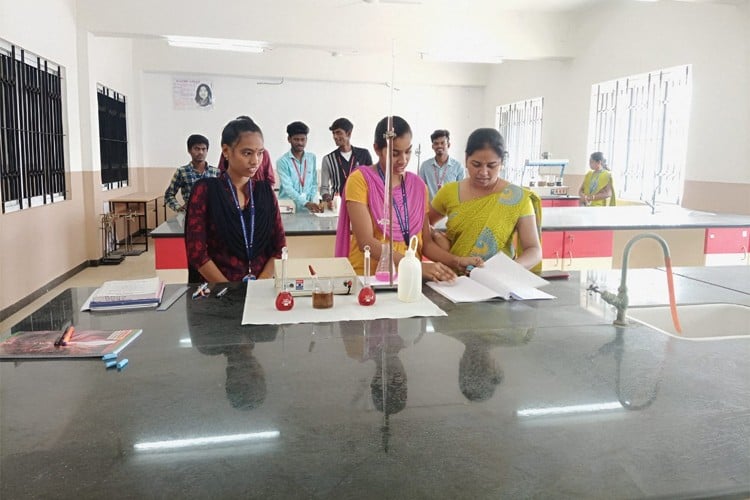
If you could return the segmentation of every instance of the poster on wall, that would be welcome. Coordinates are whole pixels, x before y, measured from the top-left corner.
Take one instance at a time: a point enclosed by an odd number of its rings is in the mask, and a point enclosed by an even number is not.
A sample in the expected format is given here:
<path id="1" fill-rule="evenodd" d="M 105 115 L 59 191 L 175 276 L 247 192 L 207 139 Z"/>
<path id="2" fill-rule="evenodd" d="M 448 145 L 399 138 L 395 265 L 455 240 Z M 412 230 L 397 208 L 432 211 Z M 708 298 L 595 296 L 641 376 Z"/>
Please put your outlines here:
<path id="1" fill-rule="evenodd" d="M 180 78 L 173 78 L 173 97 L 174 109 L 180 110 L 199 109 L 211 109 L 213 106 L 214 99 L 212 82 L 207 80 Z"/>

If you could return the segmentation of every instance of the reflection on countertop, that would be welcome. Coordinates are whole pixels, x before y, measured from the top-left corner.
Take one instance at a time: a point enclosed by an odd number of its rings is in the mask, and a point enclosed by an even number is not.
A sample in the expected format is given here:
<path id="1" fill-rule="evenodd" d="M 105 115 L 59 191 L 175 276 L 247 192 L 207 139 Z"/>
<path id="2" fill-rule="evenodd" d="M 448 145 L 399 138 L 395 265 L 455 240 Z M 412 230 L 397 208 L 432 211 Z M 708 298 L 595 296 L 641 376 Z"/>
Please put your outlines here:
<path id="1" fill-rule="evenodd" d="M 135 497 L 193 497 L 352 498 L 356 497 L 449 498 L 548 497 L 561 496 L 605 498 L 680 497 L 745 494 L 750 490 L 747 417 L 750 412 L 750 343 L 736 340 L 699 344 L 673 339 L 642 326 L 615 329 L 602 304 L 584 291 L 589 275 L 572 272 L 570 280 L 552 283 L 546 288 L 557 300 L 452 304 L 425 288 L 425 293 L 449 314 L 445 317 L 252 327 L 239 325 L 247 287 L 233 283 L 225 297 L 190 300 L 190 292 L 165 312 L 147 311 L 94 314 L 77 311 L 89 290 L 70 289 L 13 329 L 54 328 L 70 312 L 80 327 L 143 327 L 144 333 L 122 353 L 130 359 L 128 371 L 108 373 L 99 360 L 0 362 L 2 498 L 65 496 L 107 490 Z M 750 304 L 750 295 L 678 275 L 674 278 L 679 302 L 720 301 Z M 667 298 L 650 284 L 664 282 L 663 270 L 631 270 L 629 287 L 637 304 L 663 304 Z M 729 274 L 750 278 L 750 268 L 716 268 L 711 279 L 720 284 Z M 618 271 L 595 276 L 616 288 Z M 171 449 L 135 447 L 142 443 L 172 445 Z"/>

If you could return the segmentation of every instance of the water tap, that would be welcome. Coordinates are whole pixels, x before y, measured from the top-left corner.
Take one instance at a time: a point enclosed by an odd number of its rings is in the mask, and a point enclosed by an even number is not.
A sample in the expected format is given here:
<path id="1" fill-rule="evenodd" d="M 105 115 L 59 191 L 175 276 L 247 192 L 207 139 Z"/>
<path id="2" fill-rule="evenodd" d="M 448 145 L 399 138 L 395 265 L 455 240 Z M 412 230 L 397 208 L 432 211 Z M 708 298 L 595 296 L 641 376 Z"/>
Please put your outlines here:
<path id="1" fill-rule="evenodd" d="M 627 326 L 629 323 L 626 316 L 629 300 L 627 290 L 627 276 L 629 256 L 631 248 L 637 241 L 647 238 L 653 239 L 659 242 L 663 250 L 665 262 L 671 273 L 671 260 L 670 251 L 667 243 L 661 236 L 651 233 L 644 233 L 635 236 L 628 241 L 624 249 L 621 271 L 621 279 L 617 294 L 607 291 L 602 291 L 594 284 L 590 285 L 587 290 L 601 295 L 602 299 L 607 303 L 615 307 L 617 311 L 617 315 L 613 323 L 620 326 Z M 673 293 L 670 289 L 670 301 Z"/>

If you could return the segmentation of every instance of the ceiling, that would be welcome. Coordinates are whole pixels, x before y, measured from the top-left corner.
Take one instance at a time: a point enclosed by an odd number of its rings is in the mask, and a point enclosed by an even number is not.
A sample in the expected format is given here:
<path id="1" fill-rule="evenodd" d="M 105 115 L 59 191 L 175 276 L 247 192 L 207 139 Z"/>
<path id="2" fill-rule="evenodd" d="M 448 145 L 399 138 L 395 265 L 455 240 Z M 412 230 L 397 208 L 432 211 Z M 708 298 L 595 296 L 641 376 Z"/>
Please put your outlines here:
<path id="1" fill-rule="evenodd" d="M 422 0 L 419 4 L 403 3 L 409 0 L 215 0 L 209 3 L 204 0 L 132 0 L 111 3 L 98 0 L 77 0 L 78 18 L 83 27 L 96 35 L 154 39 L 169 35 L 184 35 L 266 41 L 275 51 L 314 50 L 327 52 L 332 55 L 387 54 L 392 51 L 417 57 L 422 53 L 481 53 L 512 59 L 571 58 L 576 39 L 584 35 L 575 30 L 575 17 L 584 11 L 622 6 L 629 8 L 655 8 L 655 4 L 623 0 Z M 747 4 L 749 0 L 680 0 L 698 3 Z M 678 0 L 663 0 L 665 4 Z"/>

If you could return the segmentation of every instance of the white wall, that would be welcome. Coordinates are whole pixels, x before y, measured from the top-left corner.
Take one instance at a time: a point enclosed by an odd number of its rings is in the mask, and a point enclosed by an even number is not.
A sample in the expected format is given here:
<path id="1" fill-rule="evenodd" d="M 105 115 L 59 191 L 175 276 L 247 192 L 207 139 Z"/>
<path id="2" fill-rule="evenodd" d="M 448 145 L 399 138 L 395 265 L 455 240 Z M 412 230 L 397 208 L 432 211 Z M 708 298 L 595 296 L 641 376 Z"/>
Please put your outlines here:
<path id="1" fill-rule="evenodd" d="M 98 37 L 86 32 L 79 32 L 79 36 L 85 36 L 85 53 L 79 37 L 79 47 L 81 67 L 85 69 L 86 79 L 81 78 L 82 95 L 86 95 L 85 104 L 82 96 L 82 108 L 89 107 L 85 125 L 91 127 L 84 136 L 84 148 L 89 148 L 91 157 L 83 169 L 100 171 L 101 167 L 99 142 L 97 96 L 97 84 L 103 85 L 125 96 L 129 145 L 129 164 L 138 167 L 141 163 L 140 139 L 141 135 L 140 90 L 140 82 L 138 77 L 133 71 L 133 42 L 129 39 L 105 37 Z"/>
<path id="2" fill-rule="evenodd" d="M 374 129 L 377 122 L 390 112 L 391 89 L 382 84 L 309 81 L 286 81 L 281 85 L 258 85 L 258 79 L 203 74 L 204 79 L 213 81 L 214 109 L 174 110 L 172 98 L 173 76 L 187 76 L 162 73 L 144 73 L 142 77 L 143 95 L 143 157 L 145 166 L 163 167 L 184 164 L 188 159 L 185 142 L 188 135 L 195 133 L 206 135 L 211 142 L 210 160 L 213 164 L 219 156 L 221 130 L 228 121 L 241 114 L 247 114 L 259 123 L 264 132 L 266 146 L 274 160 L 289 148 L 285 130 L 288 123 L 297 120 L 305 122 L 311 130 L 308 140 L 308 151 L 316 153 L 320 158 L 335 148 L 328 126 L 338 117 L 345 116 L 355 124 L 352 144 L 372 150 Z M 433 155 L 428 135 L 436 128 L 448 128 L 454 136 L 454 155 L 462 159 L 461 146 L 475 125 L 476 117 L 480 115 L 483 89 L 476 87 L 402 85 L 394 95 L 393 113 L 405 117 L 414 131 L 414 149 L 421 143 L 422 161 Z M 416 170 L 416 156 L 409 169 Z"/>
<path id="3" fill-rule="evenodd" d="M 492 127 L 496 125 L 496 106 L 539 97 L 544 97 L 544 112 L 542 138 L 542 151 L 549 151 L 553 158 L 570 158 L 571 148 L 561 139 L 567 132 L 574 117 L 569 115 L 570 99 L 566 83 L 570 62 L 552 61 L 539 62 L 527 61 L 508 61 L 494 68 L 490 76 L 492 81 L 485 89 L 482 112 L 483 126 Z M 583 119 L 588 120 L 587 114 Z"/>
<path id="4" fill-rule="evenodd" d="M 77 23 L 76 0 L 36 0 L 32 2 L 20 2 L 13 0 L 0 0 L 0 36 L 16 45 L 63 66 L 65 95 L 64 104 L 67 139 L 68 192 L 66 201 L 7 214 L 0 215 L 0 233 L 4 250 L 0 255 L 0 310 L 5 308 L 83 263 L 100 256 L 99 239 L 99 215 L 102 211 L 103 195 L 100 188 L 96 83 L 100 82 L 127 95 L 130 103 L 131 164 L 138 161 L 140 136 L 139 89 L 138 80 L 133 73 L 131 40 L 99 39 L 80 29 Z"/>
<path id="5" fill-rule="evenodd" d="M 81 138 L 78 125 L 79 121 L 78 78 L 76 41 L 75 0 L 40 0 L 33 2 L 18 2 L 14 0 L 0 0 L 0 37 L 16 45 L 65 67 L 64 78 L 67 141 L 70 172 L 67 201 L 6 214 L 0 214 L 0 232 L 3 248 L 0 257 L 0 309 L 8 306 L 83 262 L 87 259 L 85 245 L 81 243 L 81 233 L 87 231 L 81 223 L 84 199 L 81 177 Z"/>
<path id="6" fill-rule="evenodd" d="M 495 105 L 541 95 L 545 97 L 543 148 L 556 156 L 571 158 L 570 173 L 585 173 L 587 154 L 586 148 L 591 84 L 616 78 L 688 63 L 693 65 L 693 101 L 687 153 L 686 179 L 697 181 L 750 183 L 750 172 L 746 160 L 750 154 L 750 76 L 748 48 L 750 37 L 748 8 L 722 4 L 701 4 L 664 1 L 656 3 L 621 2 L 580 13 L 575 17 L 574 28 L 581 36 L 576 58 L 567 63 L 547 62 L 504 64 L 493 71 L 485 95 L 483 112 L 489 124 L 493 118 Z"/>

